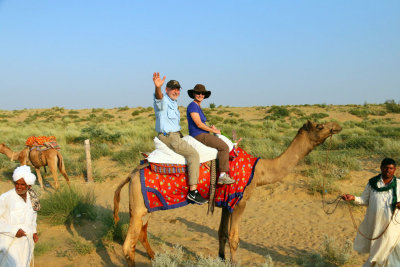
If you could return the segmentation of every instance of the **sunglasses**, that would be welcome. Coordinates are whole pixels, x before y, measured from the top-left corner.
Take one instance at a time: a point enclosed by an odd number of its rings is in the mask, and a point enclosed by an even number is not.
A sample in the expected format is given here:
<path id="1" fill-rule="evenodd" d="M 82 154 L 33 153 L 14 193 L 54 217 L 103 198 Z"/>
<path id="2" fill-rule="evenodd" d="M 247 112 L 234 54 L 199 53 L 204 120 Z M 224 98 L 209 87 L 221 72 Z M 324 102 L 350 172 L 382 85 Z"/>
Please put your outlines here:
<path id="1" fill-rule="evenodd" d="M 203 92 L 193 92 L 198 95 L 202 95 L 205 96 L 205 93 Z"/>

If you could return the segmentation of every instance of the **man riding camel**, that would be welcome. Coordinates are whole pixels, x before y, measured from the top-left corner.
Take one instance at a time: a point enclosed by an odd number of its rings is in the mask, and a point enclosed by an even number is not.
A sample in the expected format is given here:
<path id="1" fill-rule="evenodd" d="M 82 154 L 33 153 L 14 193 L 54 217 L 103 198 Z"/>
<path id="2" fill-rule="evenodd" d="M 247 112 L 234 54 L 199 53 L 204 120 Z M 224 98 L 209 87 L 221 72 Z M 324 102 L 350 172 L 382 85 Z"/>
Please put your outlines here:
<path id="1" fill-rule="evenodd" d="M 182 138 L 180 123 L 180 113 L 178 108 L 177 99 L 179 96 L 181 87 L 178 81 L 174 80 L 170 80 L 167 84 L 165 89 L 166 95 L 162 93 L 161 88 L 164 83 L 166 77 L 164 76 L 162 80 L 159 73 L 155 72 L 153 75 L 153 81 L 155 86 L 154 105 L 156 124 L 155 128 L 158 134 L 157 137 L 166 145 L 175 152 L 185 157 L 187 164 L 188 174 L 189 192 L 186 198 L 198 204 L 203 204 L 207 202 L 200 194 L 197 189 L 200 161 L 198 153 L 193 147 L 184 140 Z"/>

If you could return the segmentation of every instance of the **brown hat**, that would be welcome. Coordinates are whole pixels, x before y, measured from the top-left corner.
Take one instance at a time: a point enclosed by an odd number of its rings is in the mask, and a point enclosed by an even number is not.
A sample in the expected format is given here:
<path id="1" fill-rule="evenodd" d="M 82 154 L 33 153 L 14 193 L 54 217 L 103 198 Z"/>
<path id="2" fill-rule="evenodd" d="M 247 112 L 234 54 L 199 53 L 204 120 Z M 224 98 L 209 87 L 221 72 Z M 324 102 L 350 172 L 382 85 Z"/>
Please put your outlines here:
<path id="1" fill-rule="evenodd" d="M 211 91 L 207 91 L 204 85 L 200 84 L 196 84 L 194 88 L 187 91 L 190 98 L 194 99 L 194 93 L 203 93 L 204 97 L 204 98 L 208 98 L 211 94 Z"/>
<path id="2" fill-rule="evenodd" d="M 179 88 L 180 89 L 181 87 L 178 81 L 174 80 L 170 80 L 167 84 L 166 87 L 170 88 L 171 89 Z"/>

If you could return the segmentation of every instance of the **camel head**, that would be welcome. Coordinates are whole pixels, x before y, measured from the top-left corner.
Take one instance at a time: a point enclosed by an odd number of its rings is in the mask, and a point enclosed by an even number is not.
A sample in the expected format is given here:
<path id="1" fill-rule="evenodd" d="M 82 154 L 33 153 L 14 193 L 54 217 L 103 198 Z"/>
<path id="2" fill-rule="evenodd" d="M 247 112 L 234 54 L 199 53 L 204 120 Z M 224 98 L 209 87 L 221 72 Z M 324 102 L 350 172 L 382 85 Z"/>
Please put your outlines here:
<path id="1" fill-rule="evenodd" d="M 314 147 L 321 144 L 329 137 L 340 132 L 342 129 L 338 123 L 334 122 L 329 122 L 322 124 L 317 123 L 309 121 L 302 126 L 299 131 L 299 134 L 306 134 L 308 138 Z"/>
<path id="2" fill-rule="evenodd" d="M 7 146 L 3 143 L 1 143 L 0 146 L 0 152 L 3 152 L 5 147 Z"/>

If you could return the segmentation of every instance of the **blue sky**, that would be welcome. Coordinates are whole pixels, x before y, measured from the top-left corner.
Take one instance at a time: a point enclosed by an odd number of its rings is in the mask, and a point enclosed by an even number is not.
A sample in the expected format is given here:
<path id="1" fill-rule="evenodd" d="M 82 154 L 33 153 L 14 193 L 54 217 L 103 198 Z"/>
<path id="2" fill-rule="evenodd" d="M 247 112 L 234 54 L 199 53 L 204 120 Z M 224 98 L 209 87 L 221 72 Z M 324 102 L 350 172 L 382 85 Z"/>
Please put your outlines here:
<path id="1" fill-rule="evenodd" d="M 229 1 L 221 0 L 207 1 L 160 1 L 46 0 L 24 1 L 0 0 L 0 109 L 46 108 L 56 106 L 68 108 L 100 108 L 151 106 L 154 89 L 152 75 L 156 70 L 169 79 L 179 80 L 183 88 L 178 104 L 185 106 L 191 101 L 185 90 L 193 88 L 196 83 L 203 83 L 213 94 L 204 104 L 239 106 L 310 104 L 348 104 L 381 103 L 389 99 L 400 100 L 400 1 L 337 0 L 281 1 Z"/>

